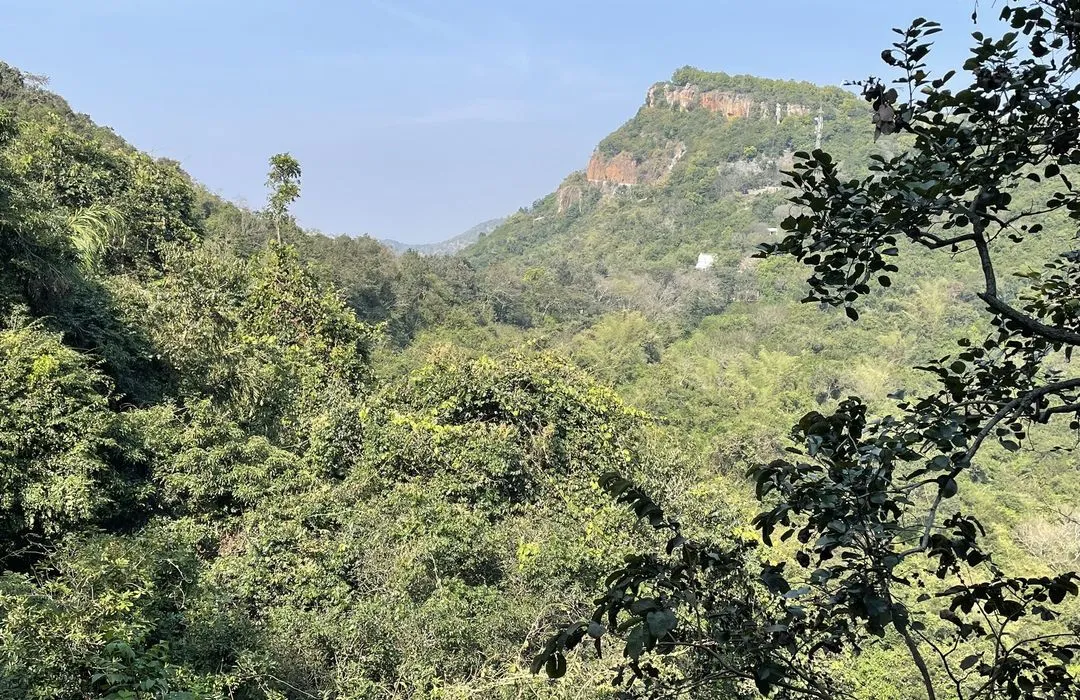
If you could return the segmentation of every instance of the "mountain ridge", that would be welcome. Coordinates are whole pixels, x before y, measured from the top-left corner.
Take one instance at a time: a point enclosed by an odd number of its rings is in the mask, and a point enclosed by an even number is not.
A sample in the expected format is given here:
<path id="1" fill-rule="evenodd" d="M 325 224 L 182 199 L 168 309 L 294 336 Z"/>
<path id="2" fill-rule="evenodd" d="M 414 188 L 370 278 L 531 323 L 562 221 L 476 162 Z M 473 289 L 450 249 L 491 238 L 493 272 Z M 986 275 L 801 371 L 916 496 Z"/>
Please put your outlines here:
<path id="1" fill-rule="evenodd" d="M 504 222 L 506 217 L 495 217 L 481 222 L 458 234 L 444 240 L 422 244 L 405 243 L 392 239 L 378 239 L 380 243 L 391 249 L 394 253 L 399 254 L 412 250 L 422 255 L 450 255 L 458 252 L 473 244 L 483 236 L 488 234 Z"/>

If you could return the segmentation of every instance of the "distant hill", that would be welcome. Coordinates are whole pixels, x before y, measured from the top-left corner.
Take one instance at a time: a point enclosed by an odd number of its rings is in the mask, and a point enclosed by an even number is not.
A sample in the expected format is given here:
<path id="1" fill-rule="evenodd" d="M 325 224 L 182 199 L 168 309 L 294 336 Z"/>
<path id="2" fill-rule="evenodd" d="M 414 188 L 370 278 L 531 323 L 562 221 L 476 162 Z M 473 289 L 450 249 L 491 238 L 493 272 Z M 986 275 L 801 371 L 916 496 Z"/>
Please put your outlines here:
<path id="1" fill-rule="evenodd" d="M 692 269 L 701 253 L 715 254 L 718 270 L 733 270 L 778 224 L 785 197 L 779 186 L 796 153 L 820 146 L 845 162 L 866 164 L 869 154 L 892 146 L 871 141 L 866 105 L 849 90 L 807 83 L 701 71 L 690 67 L 677 70 L 670 80 L 653 84 L 635 116 L 600 142 L 583 170 L 568 175 L 557 191 L 539 200 L 531 209 L 513 214 L 497 229 L 464 252 L 478 265 L 516 259 L 527 265 L 549 265 L 556 261 L 600 262 L 609 272 L 648 272 Z"/>
<path id="2" fill-rule="evenodd" d="M 409 244 L 390 239 L 381 239 L 380 242 L 388 247 L 396 253 L 401 254 L 408 250 L 414 250 L 423 255 L 452 255 L 475 243 L 482 237 L 492 232 L 505 221 L 504 216 L 482 222 L 457 235 L 443 241 L 426 244 Z"/>

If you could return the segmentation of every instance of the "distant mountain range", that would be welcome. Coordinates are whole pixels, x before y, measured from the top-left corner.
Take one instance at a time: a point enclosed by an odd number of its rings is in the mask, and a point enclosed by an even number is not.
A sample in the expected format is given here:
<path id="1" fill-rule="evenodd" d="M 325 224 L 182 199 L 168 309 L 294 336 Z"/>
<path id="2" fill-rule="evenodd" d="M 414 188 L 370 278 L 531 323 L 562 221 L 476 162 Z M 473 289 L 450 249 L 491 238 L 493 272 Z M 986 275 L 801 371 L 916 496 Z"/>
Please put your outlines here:
<path id="1" fill-rule="evenodd" d="M 443 241 L 425 244 L 409 244 L 390 239 L 381 239 L 380 242 L 398 254 L 404 253 L 408 250 L 414 250 L 422 255 L 451 255 L 475 243 L 483 236 L 493 231 L 505 221 L 505 217 L 500 217 L 482 222 L 455 236 Z"/>

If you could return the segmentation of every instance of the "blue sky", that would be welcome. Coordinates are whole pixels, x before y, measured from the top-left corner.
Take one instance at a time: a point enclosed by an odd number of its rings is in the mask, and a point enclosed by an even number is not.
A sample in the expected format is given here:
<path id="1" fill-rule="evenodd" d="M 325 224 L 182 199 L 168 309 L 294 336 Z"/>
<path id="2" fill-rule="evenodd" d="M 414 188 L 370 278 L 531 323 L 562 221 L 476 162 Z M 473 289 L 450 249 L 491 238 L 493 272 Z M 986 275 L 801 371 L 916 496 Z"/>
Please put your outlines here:
<path id="1" fill-rule="evenodd" d="M 261 207 L 267 157 L 287 149 L 303 164 L 303 195 L 294 210 L 301 224 L 331 233 L 370 234 L 414 243 L 446 238 L 480 221 L 514 211 L 553 190 L 567 173 L 583 167 L 596 143 L 635 113 L 649 85 L 687 63 L 705 69 L 835 84 L 879 72 L 878 54 L 891 40 L 889 29 L 922 14 L 947 26 L 939 41 L 941 58 L 954 62 L 964 55 L 974 0 L 763 0 L 643 1 L 635 0 L 438 0 L 0 0 L 2 59 L 25 70 L 49 76 L 53 90 L 145 151 L 179 160 L 192 175 L 223 196 Z M 982 1 L 984 13 L 994 13 L 991 1 Z"/>

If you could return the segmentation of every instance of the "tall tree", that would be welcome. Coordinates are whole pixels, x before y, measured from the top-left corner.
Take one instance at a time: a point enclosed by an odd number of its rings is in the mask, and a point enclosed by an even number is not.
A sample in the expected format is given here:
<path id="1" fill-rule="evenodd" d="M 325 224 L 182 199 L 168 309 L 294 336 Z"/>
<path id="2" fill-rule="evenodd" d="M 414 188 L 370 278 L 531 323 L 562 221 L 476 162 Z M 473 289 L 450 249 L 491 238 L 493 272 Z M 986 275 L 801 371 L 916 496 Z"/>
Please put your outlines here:
<path id="1" fill-rule="evenodd" d="M 267 177 L 266 186 L 270 189 L 267 205 L 267 212 L 274 224 L 277 242 L 281 244 L 281 224 L 287 220 L 289 213 L 289 206 L 300 196 L 300 188 L 301 168 L 299 162 L 287 152 L 277 154 L 270 157 L 269 162 L 270 167 Z"/>
<path id="2" fill-rule="evenodd" d="M 911 399 L 898 396 L 897 413 L 874 419 L 858 396 L 845 399 L 831 415 L 809 413 L 793 428 L 790 456 L 750 470 L 763 511 L 754 519 L 765 545 L 794 540 L 769 552 L 780 559 L 751 574 L 746 543 L 722 545 L 692 539 L 644 493 L 616 474 L 601 480 L 608 491 L 669 538 L 664 555 L 642 554 L 614 573 L 592 619 L 566 628 L 548 641 L 533 667 L 559 677 L 566 669 L 565 653 L 590 635 L 598 645 L 611 630 L 625 635 L 625 667 L 619 676 L 630 693 L 659 696 L 727 686 L 733 695 L 754 686 L 760 693 L 802 698 L 854 697 L 859 691 L 834 673 L 835 662 L 883 637 L 910 656 L 912 681 L 928 699 L 1080 698 L 1077 664 L 1080 646 L 1076 620 L 1062 619 L 1059 605 L 1078 594 L 1079 575 L 1015 576 L 987 550 L 982 525 L 956 499 L 963 477 L 976 470 L 988 443 L 996 441 L 1007 451 L 1019 450 L 1033 427 L 1064 420 L 1073 432 L 1080 430 L 1080 379 L 1066 364 L 1080 341 L 1080 252 L 1065 250 L 1049 256 L 1042 270 L 1022 273 L 1030 285 L 1016 296 L 998 278 L 1009 261 L 1009 245 L 1047 245 L 1044 228 L 1067 249 L 1080 223 L 1080 192 L 1073 183 L 1080 156 L 1080 50 L 1080 3 L 1075 0 L 1004 2 L 999 18 L 1010 27 L 999 39 L 973 33 L 974 46 L 961 71 L 932 78 L 926 63 L 939 24 L 917 18 L 881 56 L 899 75 L 892 86 L 873 78 L 857 83 L 870 104 L 877 136 L 904 134 L 910 145 L 894 157 L 875 156 L 867 177 L 847 180 L 835 158 L 820 150 L 799 154 L 789 177 L 797 212 L 783 222 L 784 240 L 762 246 L 762 255 L 790 255 L 810 267 L 808 302 L 841 308 L 857 322 L 857 305 L 875 286 L 888 287 L 904 258 L 935 254 L 976 255 L 984 278 L 978 296 L 988 311 L 992 330 L 986 337 L 963 339 L 956 353 L 921 367 L 935 377 L 937 389 Z"/>

